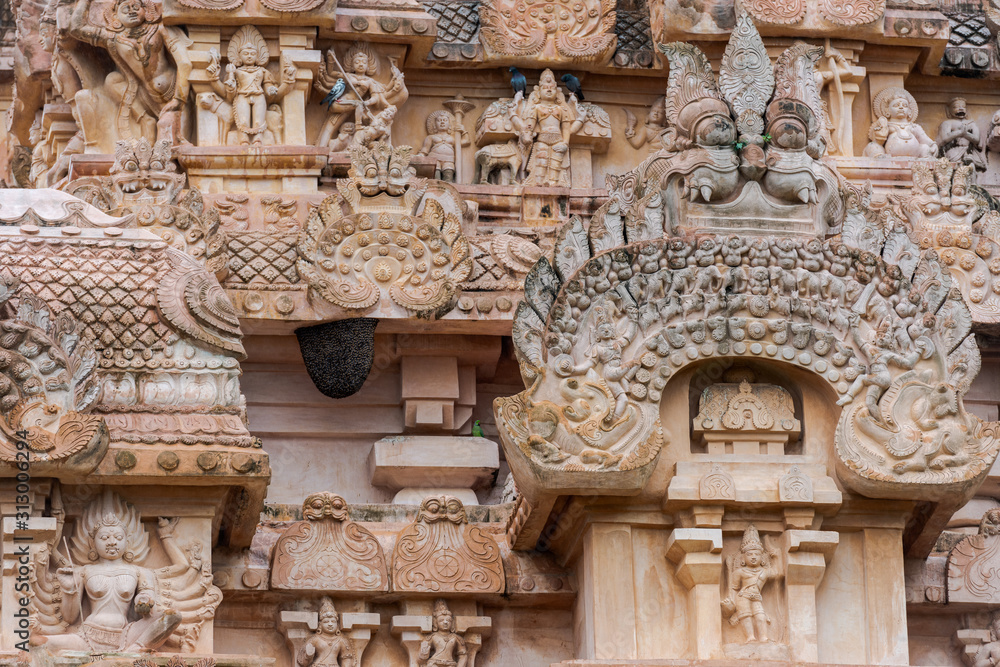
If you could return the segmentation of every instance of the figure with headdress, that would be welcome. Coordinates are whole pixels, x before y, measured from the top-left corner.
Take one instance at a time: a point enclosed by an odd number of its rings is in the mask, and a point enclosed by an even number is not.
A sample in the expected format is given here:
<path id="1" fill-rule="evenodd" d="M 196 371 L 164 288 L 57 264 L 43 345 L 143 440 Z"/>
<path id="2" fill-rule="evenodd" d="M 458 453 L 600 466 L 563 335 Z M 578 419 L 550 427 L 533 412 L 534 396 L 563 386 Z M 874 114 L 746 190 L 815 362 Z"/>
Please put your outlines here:
<path id="1" fill-rule="evenodd" d="M 151 0 L 115 0 L 105 13 L 103 27 L 90 24 L 89 18 L 92 0 L 77 0 L 68 28 L 69 35 L 79 40 L 106 50 L 117 68 L 105 78 L 105 89 L 118 106 L 116 121 L 119 140 L 137 139 L 132 131 L 133 120 L 140 128 L 140 135 L 151 142 L 158 140 L 180 141 L 181 117 L 184 111 L 189 91 L 188 78 L 192 68 L 188 50 L 192 43 L 179 27 L 162 25 L 159 7 Z M 96 126 L 100 124 L 100 119 L 92 119 Z"/>
<path id="2" fill-rule="evenodd" d="M 200 545 L 188 545 L 187 552 L 175 544 L 173 534 L 178 519 L 159 518 L 157 535 L 171 564 L 155 571 L 142 565 L 150 551 L 149 536 L 135 507 L 106 488 L 102 495 L 90 503 L 77 521 L 65 556 L 52 544 L 48 550 L 48 558 L 58 569 L 51 573 L 47 562 L 37 563 L 33 599 L 34 625 L 30 640 L 32 645 L 43 646 L 49 651 L 124 652 L 152 651 L 162 647 L 193 651 L 203 622 L 213 617 L 222 595 L 213 584 L 210 563 L 200 557 Z"/>
<path id="3" fill-rule="evenodd" d="M 322 597 L 318 617 L 318 625 L 314 635 L 308 639 L 296 655 L 296 662 L 301 667 L 355 667 L 353 650 L 350 641 L 342 634 L 339 621 L 339 615 L 329 597 Z"/>
<path id="4" fill-rule="evenodd" d="M 967 165 L 972 165 L 976 171 L 986 172 L 987 166 L 983 146 L 982 134 L 976 122 L 968 117 L 967 104 L 965 98 L 955 97 L 949 103 L 947 109 L 947 118 L 939 127 L 937 139 L 941 157 L 945 157 L 952 162 Z"/>
<path id="5" fill-rule="evenodd" d="M 771 622 L 763 606 L 762 591 L 768 582 L 782 576 L 778 562 L 778 555 L 764 548 L 756 528 L 751 524 L 745 529 L 739 552 L 727 557 L 728 585 L 729 594 L 722 602 L 722 607 L 732 625 L 741 625 L 746 637 L 746 642 L 768 642 L 767 627 Z"/>
<path id="6" fill-rule="evenodd" d="M 627 121 L 627 126 L 624 134 L 630 145 L 637 149 L 648 144 L 650 152 L 654 152 L 663 148 L 662 135 L 667 128 L 667 124 L 665 104 L 665 97 L 661 96 L 653 104 L 648 111 L 643 127 L 637 127 L 639 121 L 628 108 L 624 109 Z"/>
<path id="7" fill-rule="evenodd" d="M 237 142 L 243 145 L 257 145 L 280 142 L 281 137 L 275 137 L 269 142 L 264 142 L 264 136 L 268 129 L 268 105 L 282 99 L 290 90 L 295 81 L 296 69 L 290 64 L 283 64 L 280 85 L 276 84 L 273 76 L 266 68 L 269 58 L 269 51 L 264 39 L 255 27 L 247 25 L 242 27 L 233 35 L 228 48 L 229 63 L 226 68 L 227 78 L 222 82 L 218 51 L 210 52 L 211 62 L 206 71 L 213 78 L 211 82 L 213 89 L 226 103 L 231 104 L 231 122 L 235 125 Z"/>
<path id="8" fill-rule="evenodd" d="M 455 182 L 456 142 L 455 131 L 459 131 L 461 135 L 461 146 L 467 146 L 471 145 L 471 137 L 463 126 L 457 126 L 456 119 L 450 111 L 444 110 L 437 110 L 428 115 L 426 122 L 426 128 L 427 136 L 418 154 L 432 157 L 435 161 L 435 178 L 450 182 Z"/>
<path id="9" fill-rule="evenodd" d="M 389 132 L 396 109 L 387 112 L 388 107 L 400 107 L 409 98 L 403 75 L 393 60 L 389 61 L 391 72 L 389 81 L 385 84 L 376 79 L 381 69 L 379 60 L 369 44 L 356 41 L 345 54 L 346 71 L 342 71 L 333 48 L 329 49 L 320 64 L 314 86 L 319 92 L 326 95 L 341 81 L 345 81 L 344 93 L 340 97 L 332 98 L 328 105 L 329 115 L 322 127 L 316 142 L 317 146 L 328 147 L 346 122 L 353 121 L 356 133 L 362 133 L 366 127 L 375 124 L 385 125 L 375 133 L 371 131 L 364 133 L 368 143 L 357 141 L 368 146 L 380 137 L 370 138 L 376 134 L 385 135 Z"/>
<path id="10" fill-rule="evenodd" d="M 583 122 L 566 100 L 551 70 L 547 69 L 541 75 L 539 81 L 512 120 L 519 133 L 521 143 L 530 147 L 525 185 L 570 187 L 568 164 L 570 136 L 581 127 Z"/>
<path id="11" fill-rule="evenodd" d="M 901 87 L 891 87 L 883 90 L 876 95 L 872 105 L 875 118 L 869 132 L 870 142 L 864 152 L 865 157 L 900 157 L 921 158 L 936 157 L 939 147 L 916 122 L 918 111 L 917 103 L 911 94 Z"/>
<path id="12" fill-rule="evenodd" d="M 418 657 L 418 664 L 422 667 L 466 667 L 468 659 L 468 653 L 464 639 L 454 631 L 454 617 L 445 600 L 439 598 L 434 604 L 432 632 L 422 640 Z"/>

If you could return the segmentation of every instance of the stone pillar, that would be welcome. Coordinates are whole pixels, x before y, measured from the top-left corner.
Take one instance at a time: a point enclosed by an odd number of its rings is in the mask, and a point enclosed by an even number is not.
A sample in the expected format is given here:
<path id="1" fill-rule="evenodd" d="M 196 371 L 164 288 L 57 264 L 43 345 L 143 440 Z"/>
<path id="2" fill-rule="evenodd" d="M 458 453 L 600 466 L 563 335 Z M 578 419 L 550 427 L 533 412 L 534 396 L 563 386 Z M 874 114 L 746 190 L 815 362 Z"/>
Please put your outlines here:
<path id="1" fill-rule="evenodd" d="M 711 659 L 717 657 L 721 646 L 722 628 L 721 596 L 720 587 L 722 572 L 722 528 L 675 528 L 668 537 L 666 557 L 675 565 L 678 578 L 688 590 L 689 626 L 697 659 Z M 813 605 L 813 616 L 815 616 L 815 605 Z"/>
<path id="2" fill-rule="evenodd" d="M 864 531 L 864 572 L 866 589 L 868 628 L 868 660 L 870 664 L 887 665 L 909 665 L 902 536 L 902 531 L 894 528 L 868 528 Z"/>
<path id="3" fill-rule="evenodd" d="M 817 627 L 816 588 L 822 580 L 827 564 L 839 542 L 839 533 L 828 531 L 798 530 L 785 530 L 782 537 L 783 549 L 786 553 L 787 570 L 785 575 L 788 622 L 788 638 L 793 660 L 814 663 L 819 661 Z"/>
<path id="4" fill-rule="evenodd" d="M 281 101 L 284 124 L 284 145 L 308 145 L 306 130 L 306 108 L 310 95 L 314 72 L 318 69 L 321 57 L 320 51 L 312 49 L 310 29 L 293 27 L 281 27 L 279 34 L 279 50 L 282 67 L 287 63 L 296 68 L 295 84 Z"/>
<path id="5" fill-rule="evenodd" d="M 579 578 L 579 589 L 575 614 L 576 656 L 581 659 L 637 659 L 635 588 L 633 574 L 633 551 L 631 526 L 624 524 L 596 523 L 586 527 L 582 542 L 582 555 L 576 565 Z"/>

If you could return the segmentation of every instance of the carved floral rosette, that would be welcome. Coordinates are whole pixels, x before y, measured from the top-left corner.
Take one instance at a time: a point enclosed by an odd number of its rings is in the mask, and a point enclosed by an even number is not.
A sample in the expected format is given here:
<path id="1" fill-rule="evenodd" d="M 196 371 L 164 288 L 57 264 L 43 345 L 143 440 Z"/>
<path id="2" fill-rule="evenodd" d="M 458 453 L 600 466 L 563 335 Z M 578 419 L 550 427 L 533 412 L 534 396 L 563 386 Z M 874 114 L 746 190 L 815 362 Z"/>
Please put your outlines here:
<path id="1" fill-rule="evenodd" d="M 429 496 L 423 500 L 414 522 L 402 530 L 397 539 L 393 556 L 393 590 L 403 592 L 444 594 L 449 593 L 502 593 L 505 589 L 505 578 L 499 547 L 495 539 L 477 526 L 469 525 L 464 506 L 459 499 L 449 496 Z"/>
<path id="2" fill-rule="evenodd" d="M 394 148 L 379 142 L 371 149 L 352 146 L 352 166 L 347 183 L 340 183 L 341 193 L 327 198 L 310 214 L 299 240 L 298 273 L 323 300 L 353 313 L 360 313 L 386 303 L 393 303 L 418 317 L 442 316 L 454 307 L 463 281 L 471 274 L 472 264 L 468 242 L 462 234 L 459 203 L 446 208 L 439 199 L 428 197 L 420 200 L 426 186 L 408 170 L 411 147 Z M 415 213 L 422 203 L 422 212 Z"/>
<path id="3" fill-rule="evenodd" d="M 479 4 L 480 36 L 487 60 L 520 63 L 536 68 L 539 63 L 607 63 L 613 55 L 617 42 L 615 0 L 486 0 Z"/>
<path id="4" fill-rule="evenodd" d="M 617 212 L 599 211 L 588 227 L 574 219 L 557 236 L 554 267 L 541 258 L 525 281 L 525 299 L 514 316 L 513 337 L 527 389 L 516 396 L 496 400 L 497 425 L 519 487 L 531 496 L 532 480 L 544 480 L 544 488 L 586 489 L 592 493 L 635 492 L 646 480 L 641 476 L 628 478 L 622 473 L 651 464 L 660 448 L 659 401 L 668 379 L 688 365 L 710 358 L 745 357 L 791 364 L 812 372 L 840 397 L 843 409 L 833 443 L 840 480 L 854 491 L 877 497 L 936 499 L 966 497 L 988 471 L 1000 447 L 993 428 L 966 411 L 961 400 L 981 366 L 968 309 L 934 252 L 921 252 L 903 230 L 884 236 L 863 190 L 852 192 L 842 237 L 834 239 L 703 234 L 664 237 L 645 224 L 650 189 L 655 192 L 660 181 L 622 177 L 610 195 Z"/>
<path id="5" fill-rule="evenodd" d="M 331 592 L 389 591 L 389 580 L 385 558 L 381 546 L 371 532 L 348 518 L 349 509 L 343 497 L 331 493 L 322 492 L 309 495 L 303 503 L 303 521 L 295 522 L 284 531 L 275 546 L 271 582 L 272 588 L 294 590 L 311 590 Z"/>

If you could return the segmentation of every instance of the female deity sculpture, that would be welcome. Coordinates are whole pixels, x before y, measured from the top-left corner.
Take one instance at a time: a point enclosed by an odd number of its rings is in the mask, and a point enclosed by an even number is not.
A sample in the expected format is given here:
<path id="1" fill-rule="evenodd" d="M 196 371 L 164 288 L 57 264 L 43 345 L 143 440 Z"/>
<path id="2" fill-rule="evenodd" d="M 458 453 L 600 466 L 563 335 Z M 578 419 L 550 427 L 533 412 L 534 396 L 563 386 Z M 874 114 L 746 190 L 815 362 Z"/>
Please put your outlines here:
<path id="1" fill-rule="evenodd" d="M 528 167 L 528 175 L 524 185 L 570 187 L 568 161 L 570 136 L 584 124 L 567 102 L 551 70 L 546 69 L 521 110 L 512 120 L 520 135 L 521 143 L 531 146 Z"/>
<path id="2" fill-rule="evenodd" d="M 33 602 L 35 617 L 30 643 L 50 651 L 133 652 L 156 650 L 168 642 L 192 650 L 202 623 L 214 616 L 214 611 L 221 600 L 221 593 L 213 586 L 210 565 L 200 557 L 200 544 L 189 545 L 186 551 L 174 543 L 173 533 L 178 519 L 159 518 L 157 535 L 171 564 L 156 571 L 142 565 L 150 550 L 149 536 L 135 507 L 106 488 L 102 495 L 90 503 L 76 522 L 74 532 L 65 557 L 55 544 L 49 551 L 57 569 L 53 574 L 45 563 L 40 563 Z"/>
<path id="3" fill-rule="evenodd" d="M 863 153 L 867 157 L 899 157 L 922 158 L 937 157 L 938 147 L 922 128 L 916 123 L 918 108 L 915 100 L 910 93 L 899 87 L 891 87 L 880 92 L 873 101 L 873 111 L 876 118 L 869 131 L 870 142 Z"/>
<path id="4" fill-rule="evenodd" d="M 457 125 L 455 117 L 451 112 L 444 110 L 437 110 L 428 115 L 426 122 L 427 136 L 418 154 L 434 157 L 435 163 L 435 178 L 450 182 L 455 182 L 456 142 L 455 133 L 457 129 L 461 134 L 461 143 L 462 147 L 471 145 L 471 139 L 466 129 Z"/>
<path id="5" fill-rule="evenodd" d="M 625 137 L 634 148 L 638 149 L 647 144 L 650 151 L 654 152 L 664 147 L 661 138 L 662 133 L 667 129 L 665 102 L 665 96 L 660 96 L 650 108 L 642 127 L 637 128 L 638 121 L 629 109 L 625 109 L 627 124 L 625 132 Z"/>
<path id="6" fill-rule="evenodd" d="M 341 73 L 333 48 L 329 49 L 319 66 L 315 86 L 323 95 L 328 95 L 339 83 L 344 80 L 343 93 L 328 103 L 329 116 L 324 123 L 316 141 L 316 146 L 329 147 L 344 122 L 353 121 L 358 134 L 374 123 L 388 123 L 383 133 L 380 127 L 377 133 L 386 134 L 391 127 L 392 114 L 381 113 L 391 106 L 399 107 L 407 100 L 408 94 L 402 73 L 390 58 L 391 77 L 388 83 L 384 84 L 375 79 L 380 70 L 379 61 L 367 43 L 355 43 L 346 53 L 347 71 Z M 372 131 L 365 136 L 372 136 Z"/>
<path id="7" fill-rule="evenodd" d="M 355 663 L 351 643 L 341 632 L 338 614 L 332 601 L 325 596 L 321 602 L 318 617 L 318 626 L 313 636 L 309 638 L 296 655 L 296 662 L 301 667 L 354 667 Z"/>
<path id="8" fill-rule="evenodd" d="M 447 604 L 443 599 L 435 600 L 433 616 L 432 632 L 422 640 L 418 657 L 418 666 L 423 667 L 466 667 L 468 659 L 468 653 L 464 639 L 454 631 L 454 617 Z"/>
<path id="9" fill-rule="evenodd" d="M 192 43 L 178 27 L 162 26 L 159 8 L 150 0 L 116 0 L 104 14 L 105 27 L 91 25 L 89 18 L 92 0 L 77 0 L 68 28 L 69 35 L 79 40 L 106 49 L 117 69 L 106 76 L 104 89 L 118 105 L 116 120 L 118 140 L 133 139 L 132 120 L 140 126 L 140 135 L 152 143 L 157 140 L 181 141 L 182 117 L 189 91 L 188 79 L 192 66 L 187 51 Z M 95 128 L 101 126 L 101 118 L 88 118 Z"/>
<path id="10" fill-rule="evenodd" d="M 229 63 L 226 68 L 227 78 L 222 82 L 218 51 L 211 51 L 212 61 L 206 71 L 213 78 L 211 82 L 213 90 L 231 106 L 231 121 L 236 127 L 236 142 L 243 145 L 261 145 L 268 129 L 268 104 L 277 102 L 289 92 L 295 80 L 296 70 L 292 65 L 285 65 L 282 69 L 280 86 L 275 84 L 273 75 L 266 69 L 269 58 L 269 51 L 263 38 L 255 27 L 247 25 L 240 28 L 230 40 L 228 51 Z M 274 137 L 273 141 L 280 141 L 280 137 Z"/>

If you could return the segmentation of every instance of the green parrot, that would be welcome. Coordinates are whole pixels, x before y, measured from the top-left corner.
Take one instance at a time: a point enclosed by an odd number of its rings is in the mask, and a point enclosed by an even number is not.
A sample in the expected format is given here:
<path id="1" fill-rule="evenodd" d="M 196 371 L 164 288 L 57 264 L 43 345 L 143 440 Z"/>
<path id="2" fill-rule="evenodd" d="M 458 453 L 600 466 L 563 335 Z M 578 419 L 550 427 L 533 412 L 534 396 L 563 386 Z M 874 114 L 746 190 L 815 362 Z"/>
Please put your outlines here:
<path id="1" fill-rule="evenodd" d="M 476 420 L 473 425 L 472 430 L 472 435 L 475 437 L 484 437 L 483 431 L 480 425 L 480 421 Z"/>

